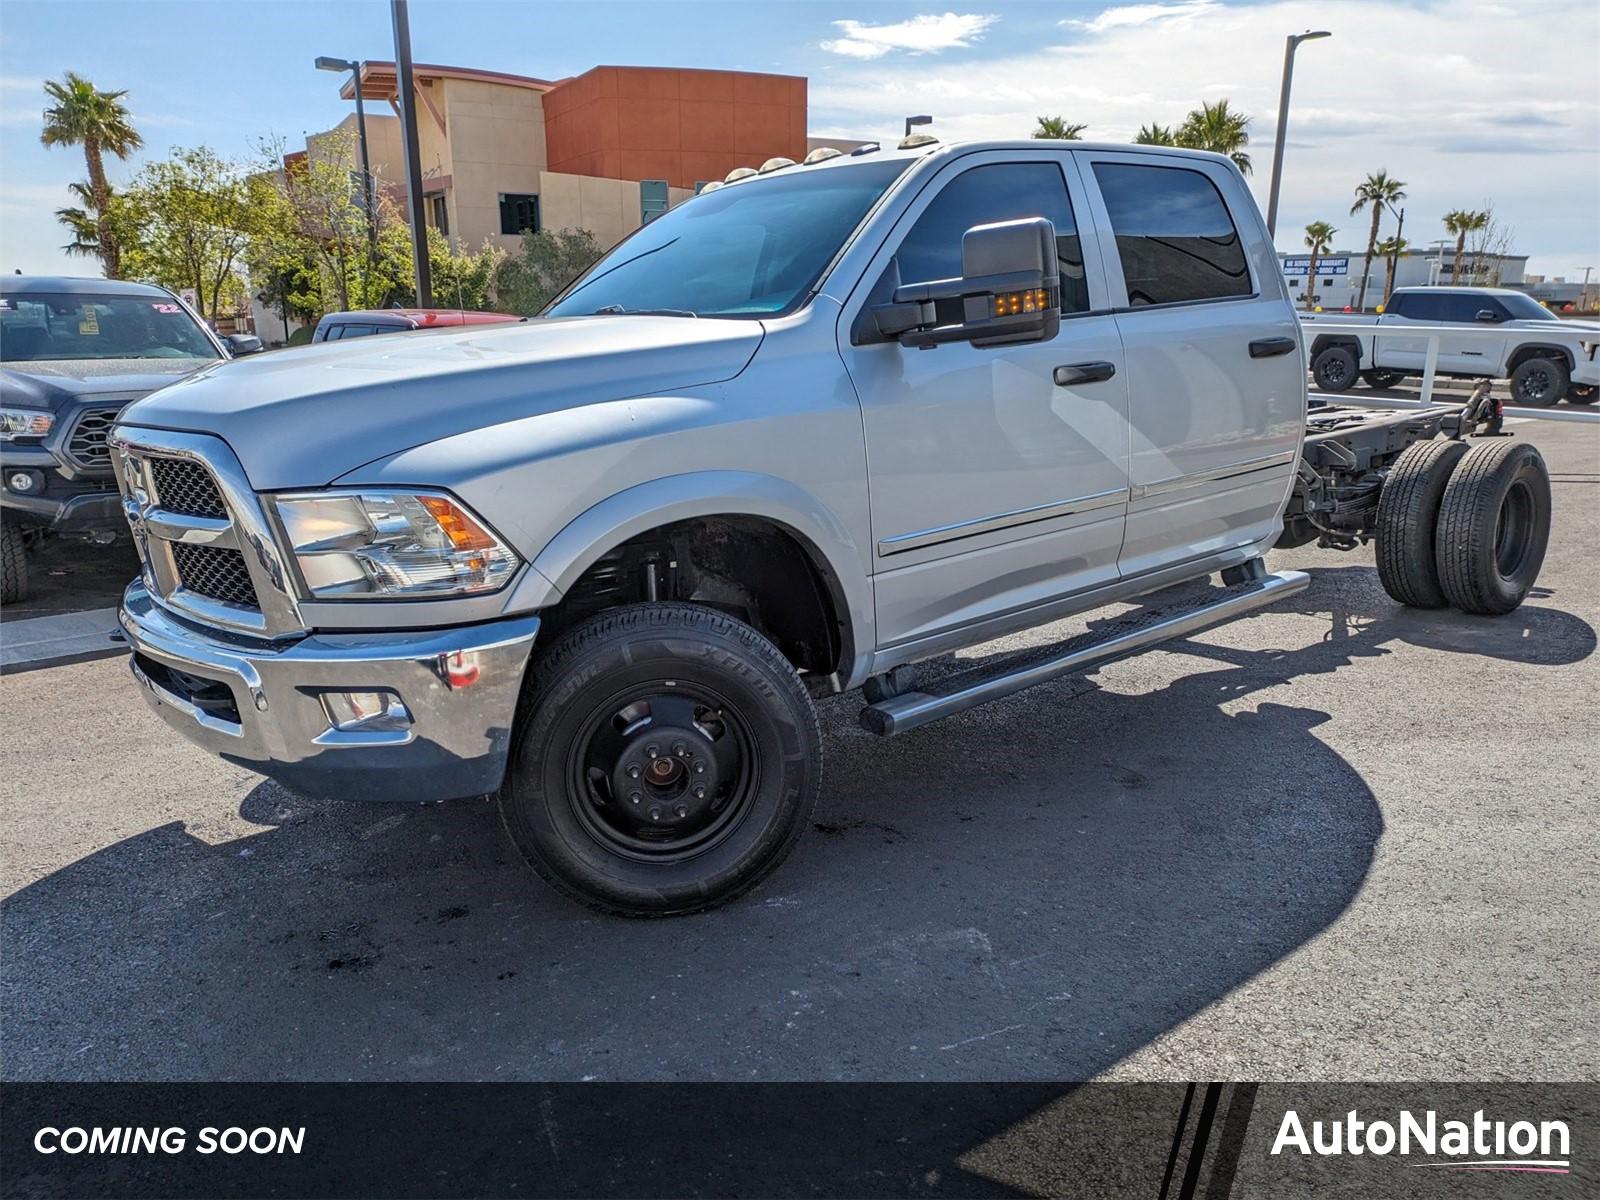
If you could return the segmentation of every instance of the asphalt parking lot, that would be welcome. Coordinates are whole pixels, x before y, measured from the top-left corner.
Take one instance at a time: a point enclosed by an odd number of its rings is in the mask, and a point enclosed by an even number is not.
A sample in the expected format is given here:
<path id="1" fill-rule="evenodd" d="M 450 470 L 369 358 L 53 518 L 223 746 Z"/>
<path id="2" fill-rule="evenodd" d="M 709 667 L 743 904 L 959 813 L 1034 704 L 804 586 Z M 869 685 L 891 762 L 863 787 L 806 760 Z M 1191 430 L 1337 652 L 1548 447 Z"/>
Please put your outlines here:
<path id="1" fill-rule="evenodd" d="M 886 742 L 858 730 L 854 697 L 825 704 L 827 778 L 815 825 L 781 872 L 735 906 L 695 918 L 646 922 L 600 918 L 548 892 L 514 856 L 487 801 L 415 808 L 312 802 L 194 750 L 148 713 L 120 658 L 70 664 L 0 678 L 0 786 L 3 1073 L 9 1079 L 1262 1079 L 1594 1079 L 1600 1070 L 1600 924 L 1596 627 L 1600 622 L 1600 427 L 1521 421 L 1513 429 L 1542 448 L 1556 479 L 1553 543 L 1535 597 L 1500 620 L 1401 610 L 1380 591 L 1369 550 L 1343 556 L 1309 547 L 1272 560 L 1313 573 L 1311 589 L 1259 616 Z"/>

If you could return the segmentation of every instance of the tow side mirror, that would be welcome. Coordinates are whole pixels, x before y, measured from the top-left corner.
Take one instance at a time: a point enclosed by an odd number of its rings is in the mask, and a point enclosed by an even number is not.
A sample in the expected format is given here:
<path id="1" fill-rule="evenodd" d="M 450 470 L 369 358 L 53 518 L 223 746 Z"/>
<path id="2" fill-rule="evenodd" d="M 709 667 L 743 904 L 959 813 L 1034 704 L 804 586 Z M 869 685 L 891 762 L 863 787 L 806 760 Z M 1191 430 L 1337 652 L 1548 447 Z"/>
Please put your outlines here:
<path id="1" fill-rule="evenodd" d="M 971 227 L 962 237 L 962 277 L 896 286 L 889 301 L 873 306 L 873 315 L 880 337 L 924 349 L 948 342 L 966 341 L 983 346 L 1048 339 L 1059 330 L 1059 268 L 1053 223 L 1045 218 L 1028 218 Z"/>
<path id="2" fill-rule="evenodd" d="M 229 335 L 223 340 L 231 356 L 235 358 L 262 352 L 265 348 L 260 338 L 254 335 L 237 333 Z"/>
<path id="3" fill-rule="evenodd" d="M 1475 316 L 1475 320 L 1479 322 L 1492 323 L 1498 323 L 1500 319 L 1499 315 L 1495 311 L 1488 309 L 1477 310 Z"/>

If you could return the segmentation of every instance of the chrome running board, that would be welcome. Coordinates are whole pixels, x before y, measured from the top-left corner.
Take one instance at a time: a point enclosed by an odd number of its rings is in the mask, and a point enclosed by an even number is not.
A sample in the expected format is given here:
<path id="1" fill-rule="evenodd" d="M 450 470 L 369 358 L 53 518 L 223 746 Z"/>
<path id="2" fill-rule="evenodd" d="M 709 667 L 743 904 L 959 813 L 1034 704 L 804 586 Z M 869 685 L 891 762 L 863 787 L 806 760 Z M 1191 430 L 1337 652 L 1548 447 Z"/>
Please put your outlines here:
<path id="1" fill-rule="evenodd" d="M 925 690 L 912 690 L 867 706 L 860 715 L 861 726 L 876 735 L 892 736 L 964 710 L 1073 673 L 1097 667 L 1171 639 L 1183 637 L 1243 615 L 1306 589 L 1310 576 L 1300 571 L 1281 571 L 1220 588 L 1186 589 L 1165 600 L 1157 593 L 1149 605 L 1098 628 L 1056 644 L 1006 657 L 998 664 L 985 664 L 941 679 Z"/>

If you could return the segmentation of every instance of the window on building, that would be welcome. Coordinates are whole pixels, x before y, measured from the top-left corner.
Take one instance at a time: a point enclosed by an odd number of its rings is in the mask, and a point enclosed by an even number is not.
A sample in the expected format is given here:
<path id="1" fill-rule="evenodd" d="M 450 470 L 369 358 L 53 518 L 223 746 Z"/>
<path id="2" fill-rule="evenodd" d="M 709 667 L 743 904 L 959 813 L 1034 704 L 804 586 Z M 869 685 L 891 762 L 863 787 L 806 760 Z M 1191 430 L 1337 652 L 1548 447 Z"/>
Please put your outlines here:
<path id="1" fill-rule="evenodd" d="M 539 198 L 537 194 L 499 194 L 500 232 L 505 235 L 516 235 L 526 231 L 537 232 L 539 228 Z"/>
<path id="2" fill-rule="evenodd" d="M 1335 286 L 1336 282 L 1335 278 L 1330 277 L 1322 279 L 1322 286 L 1327 287 Z"/>
<path id="3" fill-rule="evenodd" d="M 640 186 L 641 224 L 647 224 L 667 211 L 669 197 L 667 180 L 642 180 Z"/>
<path id="4" fill-rule="evenodd" d="M 425 197 L 427 212 L 427 222 L 445 235 L 449 235 L 448 212 L 446 197 L 444 193 L 435 193 Z"/>
<path id="5" fill-rule="evenodd" d="M 1249 295 L 1252 287 L 1239 235 L 1215 186 L 1203 173 L 1189 169 L 1102 162 L 1094 164 L 1094 173 L 1107 208 L 1123 268 L 1129 304 L 1135 307 Z"/>
<path id="6" fill-rule="evenodd" d="M 1061 277 L 1061 307 L 1063 312 L 1085 312 L 1089 306 L 1081 248 L 1071 204 L 1060 168 L 1051 162 L 989 164 L 968 170 L 946 184 L 921 215 L 895 254 L 902 284 L 958 277 L 962 274 L 962 241 L 964 232 L 975 225 L 1032 217 L 1047 217 L 1055 226 Z M 939 302 L 952 311 L 937 314 L 942 324 L 959 320 L 960 301 Z"/>

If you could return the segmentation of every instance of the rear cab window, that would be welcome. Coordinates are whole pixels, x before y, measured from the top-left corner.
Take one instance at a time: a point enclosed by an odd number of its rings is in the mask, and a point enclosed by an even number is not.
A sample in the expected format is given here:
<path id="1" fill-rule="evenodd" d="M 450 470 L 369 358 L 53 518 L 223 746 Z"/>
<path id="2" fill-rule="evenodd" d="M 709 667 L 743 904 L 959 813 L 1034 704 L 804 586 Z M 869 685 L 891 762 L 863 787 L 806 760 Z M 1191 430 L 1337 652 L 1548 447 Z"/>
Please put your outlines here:
<path id="1" fill-rule="evenodd" d="M 1220 192 L 1204 171 L 1176 166 L 1099 161 L 1092 167 L 1110 222 L 1125 282 L 1129 308 L 1248 297 L 1254 294 L 1246 256 L 1239 234 Z"/>

